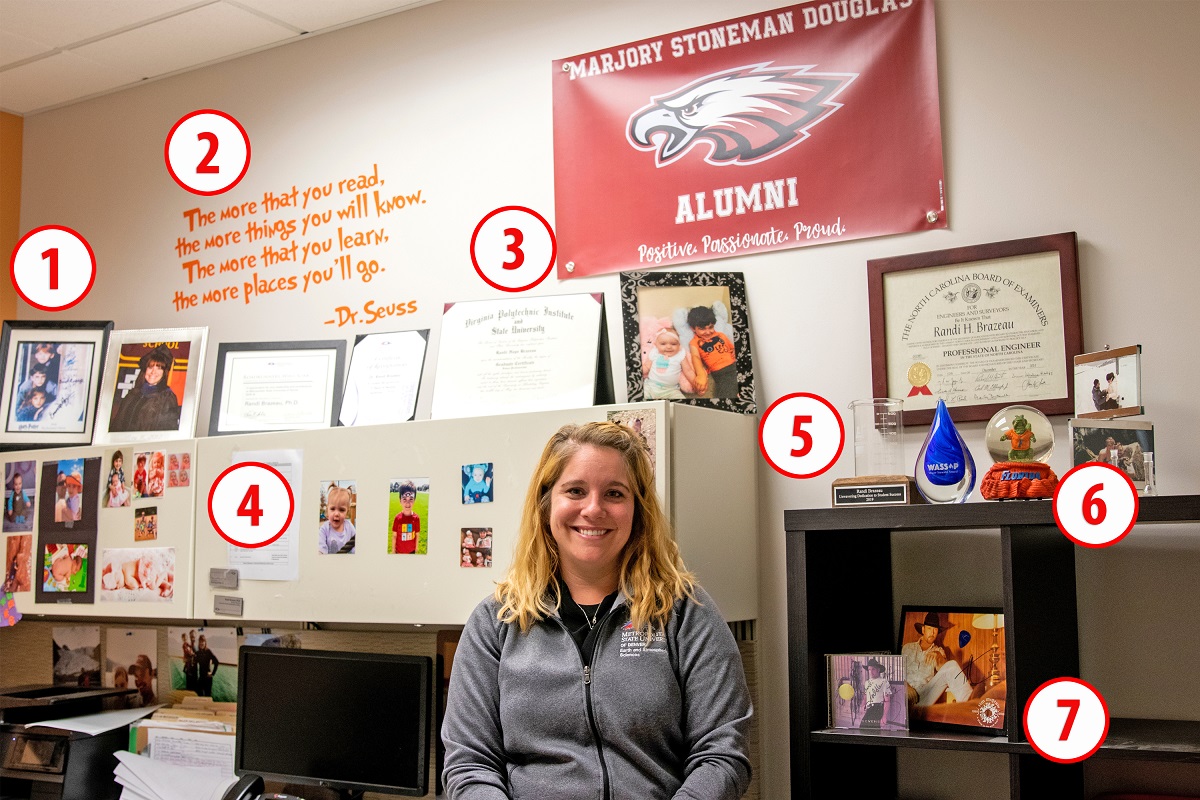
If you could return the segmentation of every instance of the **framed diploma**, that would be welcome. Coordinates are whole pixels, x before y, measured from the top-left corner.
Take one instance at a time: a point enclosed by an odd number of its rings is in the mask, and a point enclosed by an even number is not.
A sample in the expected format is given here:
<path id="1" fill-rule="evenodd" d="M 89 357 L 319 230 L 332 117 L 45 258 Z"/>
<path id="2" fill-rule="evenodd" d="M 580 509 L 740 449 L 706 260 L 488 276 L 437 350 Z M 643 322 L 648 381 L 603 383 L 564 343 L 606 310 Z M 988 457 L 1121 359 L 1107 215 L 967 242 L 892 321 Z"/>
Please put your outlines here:
<path id="1" fill-rule="evenodd" d="M 209 436 L 254 432 L 315 429 L 332 427 L 337 419 L 346 349 L 345 340 L 324 341 L 225 343 L 219 345 L 214 390 L 214 400 L 209 422 Z"/>
<path id="2" fill-rule="evenodd" d="M 1073 359 L 1082 348 L 1076 233 L 1065 233 L 868 261 L 868 278 L 874 396 L 904 398 L 904 424 L 929 424 L 938 398 L 943 398 L 955 421 L 987 420 L 1002 407 L 1016 403 L 1030 404 L 1049 415 L 1074 413 Z"/>
<path id="3" fill-rule="evenodd" d="M 112 332 L 107 352 L 93 444 L 114 444 L 194 438 L 207 333 L 207 327 L 121 330 Z"/>
<path id="4" fill-rule="evenodd" d="M 436 419 L 571 408 L 614 402 L 602 293 L 590 293 L 451 303 L 445 306 L 441 329 L 431 416 Z"/>
<path id="5" fill-rule="evenodd" d="M 0 336 L 0 406 L 3 410 L 4 424 L 0 434 L 0 450 L 24 449 L 51 446 L 87 445 L 91 443 L 106 349 L 113 322 L 31 321 L 5 321 Z"/>
<path id="6" fill-rule="evenodd" d="M 428 329 L 375 334 L 360 334 L 355 339 L 339 415 L 339 423 L 344 426 L 352 426 L 393 423 L 413 420 L 429 336 Z"/>

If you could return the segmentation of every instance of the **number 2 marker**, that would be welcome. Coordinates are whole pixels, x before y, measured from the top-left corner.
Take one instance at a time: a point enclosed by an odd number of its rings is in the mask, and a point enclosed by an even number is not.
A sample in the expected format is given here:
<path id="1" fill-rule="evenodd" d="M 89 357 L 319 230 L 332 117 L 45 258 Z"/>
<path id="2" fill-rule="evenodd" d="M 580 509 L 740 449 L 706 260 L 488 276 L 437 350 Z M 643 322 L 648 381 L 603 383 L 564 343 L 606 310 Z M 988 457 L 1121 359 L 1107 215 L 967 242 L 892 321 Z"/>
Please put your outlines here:
<path id="1" fill-rule="evenodd" d="M 183 188 L 197 195 L 210 196 L 224 193 L 238 184 L 248 171 L 251 155 L 250 140 L 245 128 L 231 115 L 215 109 L 203 109 L 189 113 L 176 122 L 167 136 L 163 152 L 167 169 L 173 179 Z"/>

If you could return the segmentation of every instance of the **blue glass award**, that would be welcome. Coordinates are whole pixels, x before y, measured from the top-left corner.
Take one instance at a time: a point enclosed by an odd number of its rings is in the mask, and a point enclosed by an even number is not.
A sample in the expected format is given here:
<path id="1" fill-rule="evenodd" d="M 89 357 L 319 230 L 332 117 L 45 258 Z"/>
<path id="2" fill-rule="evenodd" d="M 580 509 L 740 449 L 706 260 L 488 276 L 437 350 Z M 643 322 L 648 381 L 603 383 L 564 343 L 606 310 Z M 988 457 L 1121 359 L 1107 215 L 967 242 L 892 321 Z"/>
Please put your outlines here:
<path id="1" fill-rule="evenodd" d="M 919 452 L 914 471 L 917 488 L 929 503 L 964 503 L 974 489 L 976 477 L 975 464 L 968 448 L 955 427 L 943 400 L 939 398 L 930 430 Z"/>

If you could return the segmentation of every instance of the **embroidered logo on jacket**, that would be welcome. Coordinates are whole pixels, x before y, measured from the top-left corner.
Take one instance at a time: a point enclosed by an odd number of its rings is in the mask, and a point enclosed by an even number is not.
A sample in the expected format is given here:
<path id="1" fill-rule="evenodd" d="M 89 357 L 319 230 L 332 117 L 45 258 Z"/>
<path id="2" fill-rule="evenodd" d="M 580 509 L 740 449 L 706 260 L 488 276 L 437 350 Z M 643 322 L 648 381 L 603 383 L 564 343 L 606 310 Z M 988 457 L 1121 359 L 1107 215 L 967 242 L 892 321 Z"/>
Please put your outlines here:
<path id="1" fill-rule="evenodd" d="M 633 628 L 632 622 L 627 622 L 622 626 L 619 653 L 620 657 L 639 657 L 645 652 L 667 654 L 665 633 L 661 630 L 655 631 L 648 644 L 644 633 Z"/>

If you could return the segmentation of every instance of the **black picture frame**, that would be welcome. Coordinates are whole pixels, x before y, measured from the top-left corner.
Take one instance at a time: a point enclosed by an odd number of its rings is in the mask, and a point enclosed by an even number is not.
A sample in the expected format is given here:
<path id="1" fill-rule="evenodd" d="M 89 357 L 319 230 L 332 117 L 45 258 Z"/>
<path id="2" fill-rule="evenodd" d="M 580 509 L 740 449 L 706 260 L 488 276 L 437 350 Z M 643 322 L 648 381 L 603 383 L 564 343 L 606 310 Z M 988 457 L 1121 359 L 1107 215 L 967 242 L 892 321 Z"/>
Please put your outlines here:
<path id="1" fill-rule="evenodd" d="M 344 382 L 347 342 L 340 339 L 281 342 L 255 342 L 221 343 L 218 348 L 212 407 L 209 420 L 209 436 L 275 431 L 319 429 L 337 426 Z M 311 374 L 315 379 L 309 399 L 317 398 L 321 404 L 319 411 L 310 402 L 311 418 L 301 424 L 270 408 L 269 397 L 251 423 L 235 421 L 250 418 L 229 413 L 228 404 L 236 399 L 233 394 L 243 388 L 227 372 L 235 367 L 234 361 L 253 358 L 261 366 L 270 366 L 272 358 L 292 358 L 307 356 L 312 359 Z M 269 391 L 276 392 L 287 391 L 293 399 L 302 386 L 281 387 L 277 381 L 272 381 Z M 316 372 L 318 366 L 324 369 L 324 378 Z"/>
<path id="2" fill-rule="evenodd" d="M 0 414 L 4 415 L 0 429 L 0 451 L 88 445 L 93 441 L 107 349 L 114 322 L 110 321 L 69 321 L 65 320 L 13 321 L 4 321 L 0 333 Z M 27 381 L 31 381 L 33 368 L 38 359 L 34 353 L 48 345 L 54 350 L 45 365 L 54 371 L 44 386 L 54 383 L 56 396 L 45 404 L 46 411 L 70 412 L 71 419 L 60 425 L 38 424 L 39 420 L 21 420 L 20 389 Z M 75 402 L 68 404 L 68 387 Z"/>
<path id="3" fill-rule="evenodd" d="M 749 332 L 749 314 L 743 273 L 733 272 L 625 272 L 620 275 L 620 291 L 625 349 L 627 394 L 629 403 L 652 399 L 670 399 L 677 402 L 746 414 L 756 414 L 753 361 Z M 728 323 L 731 328 L 737 382 L 736 391 L 729 396 L 711 396 L 713 383 L 704 394 L 680 391 L 681 397 L 669 398 L 647 397 L 643 377 L 643 320 L 666 322 L 660 312 L 677 305 L 670 316 L 671 328 L 685 323 L 688 306 L 709 305 L 728 296 Z M 686 350 L 685 338 L 690 341 L 690 332 L 680 332 L 681 346 Z M 721 329 L 721 314 L 717 312 L 717 330 Z M 672 297 L 678 298 L 678 304 L 671 302 Z M 650 297 L 657 290 L 657 297 Z"/>
<path id="4" fill-rule="evenodd" d="M 909 727 L 964 731 L 997 735 L 1005 734 L 1008 692 L 1007 677 L 1007 651 L 1004 627 L 1004 610 L 998 607 L 915 605 L 905 604 L 901 611 L 897 650 L 905 658 L 906 678 L 909 682 Z M 919 642 L 922 636 L 915 628 L 930 616 L 937 615 L 940 627 L 932 643 L 943 649 L 946 660 L 924 684 L 915 688 L 911 681 L 911 666 L 904 646 Z M 947 693 L 962 684 L 959 675 L 971 686 L 965 700 L 955 696 L 956 703 L 947 702 Z M 964 642 L 963 633 L 970 634 Z M 985 627 L 990 621 L 994 627 Z"/>

